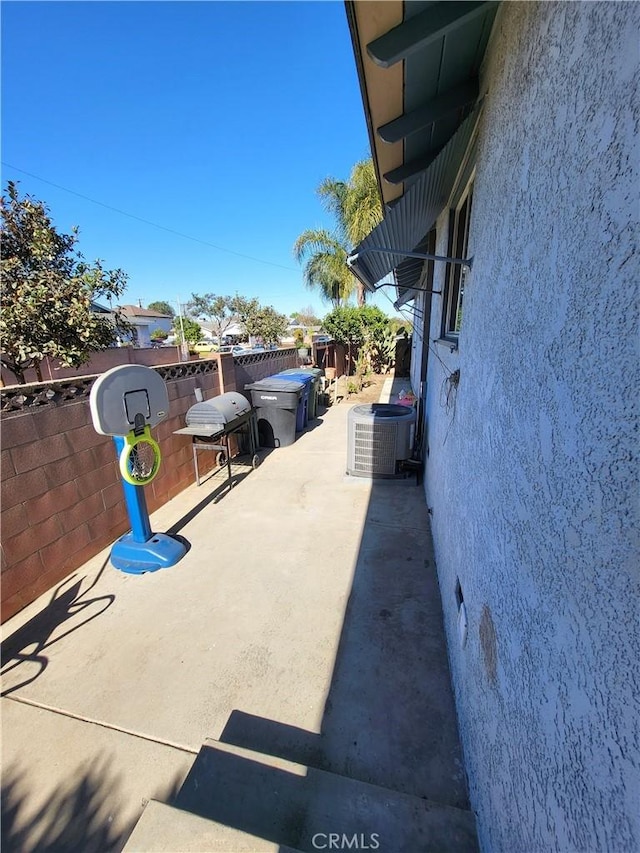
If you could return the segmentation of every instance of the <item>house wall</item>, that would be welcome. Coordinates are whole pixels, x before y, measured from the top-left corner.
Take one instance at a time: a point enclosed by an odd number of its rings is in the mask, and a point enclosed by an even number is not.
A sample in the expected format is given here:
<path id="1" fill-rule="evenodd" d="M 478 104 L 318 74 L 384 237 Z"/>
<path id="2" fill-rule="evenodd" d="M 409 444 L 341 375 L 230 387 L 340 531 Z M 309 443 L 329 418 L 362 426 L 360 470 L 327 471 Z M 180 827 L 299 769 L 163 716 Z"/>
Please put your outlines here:
<path id="1" fill-rule="evenodd" d="M 135 333 L 134 340 L 137 346 L 144 348 L 151 346 L 151 338 L 150 336 L 151 328 L 148 321 L 141 321 L 133 317 L 130 321 L 135 329 Z"/>
<path id="2" fill-rule="evenodd" d="M 160 317 L 156 318 L 152 318 L 152 323 L 149 328 L 150 334 L 157 330 L 161 330 L 168 333 L 172 331 L 175 323 L 180 321 L 170 317 Z"/>
<path id="3" fill-rule="evenodd" d="M 458 352 L 432 341 L 427 388 L 428 451 L 424 488 L 430 510 L 458 713 L 473 806 L 483 850 L 528 853 L 543 851 L 630 851 L 640 849 L 640 785 L 638 723 L 640 592 L 638 537 L 637 399 L 638 381 L 637 219 L 638 209 L 638 4 L 596 3 L 504 3 L 499 12 L 483 69 L 482 90 L 487 92 L 481 123 L 470 244 L 475 263 L 467 289 Z M 459 578 L 468 618 L 468 640 L 463 650 L 458 639 L 456 585 Z M 430 337 L 439 339 L 442 303 L 434 296 Z M 439 219 L 437 253 L 447 253 L 447 212 Z M 444 265 L 437 265 L 435 289 L 443 285 Z M 459 385 L 447 377 L 459 368 Z"/>

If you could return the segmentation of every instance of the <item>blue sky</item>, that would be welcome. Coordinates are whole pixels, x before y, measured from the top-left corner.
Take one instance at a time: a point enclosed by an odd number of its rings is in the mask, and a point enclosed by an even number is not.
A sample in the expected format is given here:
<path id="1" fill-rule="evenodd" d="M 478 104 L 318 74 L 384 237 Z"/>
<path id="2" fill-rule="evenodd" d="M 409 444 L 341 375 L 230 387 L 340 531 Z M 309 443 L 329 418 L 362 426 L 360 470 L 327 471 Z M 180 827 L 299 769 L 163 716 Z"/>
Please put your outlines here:
<path id="1" fill-rule="evenodd" d="M 100 257 L 108 268 L 121 267 L 129 274 L 129 287 L 121 302 L 188 299 L 192 292 L 255 296 L 286 314 L 310 305 L 322 316 L 331 308 L 304 286 L 301 270 L 291 255 L 295 238 L 307 228 L 333 226 L 314 192 L 326 175 L 346 180 L 355 161 L 369 156 L 369 144 L 343 2 L 150 2 L 2 2 L 2 181 L 19 180 L 21 190 L 47 202 L 58 230 L 68 233 L 74 224 L 80 227 L 80 249 L 89 261 Z M 378 296 L 374 303 L 393 315 L 390 302 Z"/>

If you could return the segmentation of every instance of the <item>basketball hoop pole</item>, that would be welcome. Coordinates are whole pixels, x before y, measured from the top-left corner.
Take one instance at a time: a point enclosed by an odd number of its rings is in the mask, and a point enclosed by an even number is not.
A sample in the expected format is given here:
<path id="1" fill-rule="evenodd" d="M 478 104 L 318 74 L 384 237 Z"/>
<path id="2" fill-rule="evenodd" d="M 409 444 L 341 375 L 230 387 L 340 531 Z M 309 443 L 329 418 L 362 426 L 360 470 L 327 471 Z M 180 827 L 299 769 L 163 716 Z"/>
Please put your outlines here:
<path id="1" fill-rule="evenodd" d="M 124 534 L 113 544 L 110 556 L 111 562 L 116 569 L 131 574 L 141 574 L 175 565 L 186 553 L 186 547 L 181 541 L 163 533 L 152 532 L 143 486 L 130 483 L 121 477 L 126 507 L 131 527 L 131 532 Z M 113 436 L 118 457 L 120 457 L 126 444 L 125 436 Z"/>
<path id="2" fill-rule="evenodd" d="M 122 483 L 127 510 L 131 526 L 131 537 L 134 542 L 145 543 L 153 536 L 151 529 L 148 511 L 143 486 L 130 484 L 123 478 Z M 125 438 L 121 436 L 113 436 L 118 456 L 119 458 L 125 445 Z"/>

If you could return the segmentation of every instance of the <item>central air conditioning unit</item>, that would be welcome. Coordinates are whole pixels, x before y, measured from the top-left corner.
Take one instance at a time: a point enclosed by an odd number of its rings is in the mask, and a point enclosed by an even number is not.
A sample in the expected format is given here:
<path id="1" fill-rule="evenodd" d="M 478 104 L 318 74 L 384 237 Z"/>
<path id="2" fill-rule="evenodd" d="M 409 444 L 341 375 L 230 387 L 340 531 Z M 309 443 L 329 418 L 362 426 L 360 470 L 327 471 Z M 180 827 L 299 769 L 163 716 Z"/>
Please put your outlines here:
<path id="1" fill-rule="evenodd" d="M 413 408 L 392 404 L 365 404 L 355 406 L 348 412 L 348 454 L 347 475 L 374 478 L 393 478 L 406 476 L 399 463 L 411 457 L 415 432 L 416 414 Z"/>

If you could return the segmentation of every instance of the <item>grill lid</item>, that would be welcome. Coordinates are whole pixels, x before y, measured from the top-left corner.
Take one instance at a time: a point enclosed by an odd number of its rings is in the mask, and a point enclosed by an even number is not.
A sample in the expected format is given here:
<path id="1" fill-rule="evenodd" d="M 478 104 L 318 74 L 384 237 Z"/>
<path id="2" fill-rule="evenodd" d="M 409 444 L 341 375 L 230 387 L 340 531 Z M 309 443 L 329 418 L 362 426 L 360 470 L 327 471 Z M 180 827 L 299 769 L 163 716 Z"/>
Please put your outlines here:
<path id="1" fill-rule="evenodd" d="M 243 395 L 237 392 L 229 392 L 213 398 L 209 401 L 200 402 L 193 405 L 186 413 L 186 426 L 221 424 L 227 424 L 251 410 L 251 404 Z"/>

